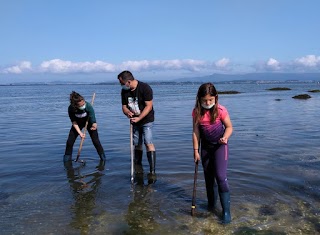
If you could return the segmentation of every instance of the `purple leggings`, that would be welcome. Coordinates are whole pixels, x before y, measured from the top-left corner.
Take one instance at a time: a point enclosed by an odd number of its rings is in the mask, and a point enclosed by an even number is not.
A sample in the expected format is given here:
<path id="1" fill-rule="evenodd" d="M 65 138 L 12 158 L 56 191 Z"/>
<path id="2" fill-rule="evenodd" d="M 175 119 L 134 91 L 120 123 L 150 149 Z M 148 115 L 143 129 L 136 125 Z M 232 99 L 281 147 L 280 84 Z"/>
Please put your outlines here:
<path id="1" fill-rule="evenodd" d="M 203 167 L 206 186 L 207 191 L 212 191 L 216 181 L 218 185 L 219 192 L 229 192 L 229 187 L 227 179 L 227 175 L 228 153 L 228 145 L 222 144 L 217 144 L 212 147 L 208 148 L 208 147 L 203 146 L 201 150 L 201 159 Z"/>

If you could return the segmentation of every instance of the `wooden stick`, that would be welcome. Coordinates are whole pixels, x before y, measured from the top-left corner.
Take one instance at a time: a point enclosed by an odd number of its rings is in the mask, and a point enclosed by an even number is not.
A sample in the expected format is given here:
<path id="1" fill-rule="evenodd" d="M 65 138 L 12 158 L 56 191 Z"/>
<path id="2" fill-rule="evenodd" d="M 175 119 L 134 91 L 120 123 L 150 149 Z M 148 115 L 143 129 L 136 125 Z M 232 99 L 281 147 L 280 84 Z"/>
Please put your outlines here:
<path id="1" fill-rule="evenodd" d="M 75 161 L 76 163 L 79 159 L 82 148 L 84 141 L 85 138 L 82 138 L 80 144 L 78 151 L 78 153 Z M 89 117 L 88 116 L 83 132 L 85 135 L 87 128 L 89 120 Z M 93 96 L 91 101 L 91 105 L 93 106 L 95 97 L 95 93 L 93 93 Z"/>
<path id="2" fill-rule="evenodd" d="M 133 185 L 134 181 L 134 153 L 133 138 L 133 126 L 131 122 L 131 119 L 130 122 L 130 144 L 131 160 L 131 182 Z"/>
<path id="3" fill-rule="evenodd" d="M 194 182 L 193 189 L 192 205 L 191 208 L 191 215 L 193 216 L 195 215 L 196 203 L 196 188 L 197 182 L 198 166 L 198 161 L 196 161 L 195 164 Z"/>

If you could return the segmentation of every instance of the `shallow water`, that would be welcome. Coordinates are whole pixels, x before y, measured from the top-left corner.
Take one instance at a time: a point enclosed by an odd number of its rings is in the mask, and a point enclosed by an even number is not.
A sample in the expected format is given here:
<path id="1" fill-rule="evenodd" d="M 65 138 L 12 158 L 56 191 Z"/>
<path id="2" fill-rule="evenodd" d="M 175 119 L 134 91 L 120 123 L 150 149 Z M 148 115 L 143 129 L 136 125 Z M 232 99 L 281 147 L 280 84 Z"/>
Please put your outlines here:
<path id="1" fill-rule="evenodd" d="M 215 214 L 206 211 L 206 198 L 202 167 L 199 165 L 196 216 L 190 216 L 194 171 L 193 155 L 191 138 L 192 124 L 191 114 L 199 84 L 153 84 L 156 117 L 154 132 L 157 151 L 157 182 L 149 185 L 146 173 L 133 188 L 130 183 L 130 163 L 129 122 L 121 111 L 119 85 L 56 85 L 0 86 L 0 117 L 1 121 L 0 140 L 0 194 L 1 234 L 206 234 L 320 234 L 320 182 L 319 127 L 320 93 L 309 93 L 308 90 L 319 89 L 319 83 L 260 83 L 216 84 L 217 90 L 236 90 L 243 93 L 232 95 L 220 95 L 219 102 L 228 108 L 235 129 L 230 141 L 230 157 L 228 175 L 231 193 L 232 224 L 224 226 L 219 223 L 220 206 Z M 80 156 L 87 161 L 85 167 L 77 163 L 64 167 L 62 160 L 70 123 L 67 113 L 68 97 L 71 90 L 76 90 L 90 102 L 93 92 L 97 92 L 94 104 L 98 124 L 100 139 L 105 149 L 107 161 L 105 166 L 99 165 L 99 159 L 89 137 L 84 143 Z M 307 93 L 313 97 L 307 100 L 295 100 L 291 96 Z M 290 91 L 267 91 L 272 87 L 290 87 Z M 144 154 L 143 165 L 147 173 L 148 163 Z M 79 147 L 79 139 L 74 147 L 74 157 Z"/>

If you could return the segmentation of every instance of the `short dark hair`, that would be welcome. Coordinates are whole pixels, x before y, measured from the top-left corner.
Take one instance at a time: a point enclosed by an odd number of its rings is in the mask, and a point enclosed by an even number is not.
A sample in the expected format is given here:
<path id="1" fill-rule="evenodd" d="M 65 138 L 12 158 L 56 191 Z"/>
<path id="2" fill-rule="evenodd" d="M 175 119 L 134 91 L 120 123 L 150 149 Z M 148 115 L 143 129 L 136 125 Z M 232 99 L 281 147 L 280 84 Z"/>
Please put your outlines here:
<path id="1" fill-rule="evenodd" d="M 129 80 L 133 80 L 135 79 L 131 72 L 127 70 L 124 71 L 123 71 L 118 75 L 118 79 L 120 79 L 124 82 L 127 82 Z"/>

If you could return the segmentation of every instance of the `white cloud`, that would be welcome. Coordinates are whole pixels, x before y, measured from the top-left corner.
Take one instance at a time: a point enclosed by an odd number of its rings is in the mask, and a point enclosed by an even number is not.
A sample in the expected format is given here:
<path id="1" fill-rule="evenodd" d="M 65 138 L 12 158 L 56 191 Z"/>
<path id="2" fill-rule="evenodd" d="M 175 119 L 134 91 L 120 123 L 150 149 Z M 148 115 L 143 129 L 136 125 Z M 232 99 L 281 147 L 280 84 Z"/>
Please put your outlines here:
<path id="1" fill-rule="evenodd" d="M 274 70 L 279 70 L 280 68 L 280 64 L 276 59 L 270 58 L 267 62 L 266 64 L 269 69 Z"/>
<path id="2" fill-rule="evenodd" d="M 54 60 L 45 61 L 40 64 L 39 67 L 33 69 L 33 72 L 38 73 L 100 73 L 119 72 L 123 70 L 129 70 L 142 72 L 143 71 L 150 71 L 154 70 L 163 71 L 174 70 L 197 71 L 205 70 L 211 68 L 211 64 L 205 61 L 188 59 L 182 60 L 152 60 L 150 61 L 146 60 L 136 61 L 126 61 L 118 65 L 105 62 L 101 61 L 89 62 L 75 62 L 58 59 L 52 59 Z M 2 69 L 1 73 L 21 73 L 27 69 L 32 70 L 30 61 L 23 64 Z M 229 61 L 223 59 L 217 62 L 219 66 L 216 67 L 225 67 Z M 25 65 L 28 63 L 28 66 Z"/>
<path id="3" fill-rule="evenodd" d="M 223 58 L 221 59 L 216 62 L 215 63 L 216 67 L 219 68 L 225 68 L 228 64 L 229 66 L 230 60 L 227 58 Z"/>
<path id="4" fill-rule="evenodd" d="M 266 61 L 261 61 L 256 63 L 252 66 L 255 70 L 257 72 L 268 72 L 279 71 L 281 70 L 281 66 L 279 61 L 273 58 L 270 58 Z"/>
<path id="5" fill-rule="evenodd" d="M 264 61 L 256 63 L 252 66 L 256 72 L 291 72 L 289 73 L 296 72 L 301 73 L 316 72 L 320 72 L 320 57 L 318 56 L 312 55 L 308 55 L 303 57 L 294 59 L 294 60 L 286 62 L 280 62 L 274 58 L 270 58 L 266 61 Z"/>
<path id="6" fill-rule="evenodd" d="M 65 61 L 58 59 L 53 59 L 55 60 L 46 61 L 42 62 L 39 68 L 40 73 L 41 72 L 62 73 L 85 73 L 106 72 L 114 72 L 115 70 L 115 66 L 111 64 L 100 61 L 90 62 L 77 62 Z"/>
<path id="7" fill-rule="evenodd" d="M 6 68 L 2 70 L 2 73 L 9 73 L 16 74 L 20 74 L 24 72 L 28 72 L 32 71 L 31 62 L 27 61 L 23 61 L 21 62 L 17 65 L 11 66 Z"/>
<path id="8" fill-rule="evenodd" d="M 300 65 L 307 67 L 315 67 L 319 66 L 320 68 L 320 56 L 316 57 L 318 56 L 312 55 L 307 55 L 307 56 L 296 59 L 295 62 Z"/>
<path id="9" fill-rule="evenodd" d="M 157 70 L 180 70 L 197 71 L 208 66 L 208 63 L 203 61 L 197 60 L 193 60 L 190 59 L 186 60 L 157 60 L 149 61 L 145 60 L 139 61 L 128 61 L 124 62 L 119 66 L 120 70 L 124 70 L 125 69 L 135 71 Z"/>
<path id="10" fill-rule="evenodd" d="M 245 65 L 238 63 L 231 63 L 230 59 L 226 58 L 222 58 L 216 61 L 212 62 L 201 60 L 187 59 L 181 60 L 177 59 L 171 60 L 154 60 L 126 61 L 119 64 L 114 64 L 98 60 L 94 62 L 75 62 L 66 60 L 56 59 L 44 61 L 38 66 L 32 66 L 30 61 L 22 61 L 16 65 L 0 68 L 0 73 L 5 74 L 41 73 L 63 74 L 82 73 L 113 73 L 120 72 L 123 70 L 129 70 L 137 72 L 145 72 L 182 73 L 186 72 L 190 74 L 208 74 L 217 73 L 258 72 L 320 72 L 320 56 L 312 55 L 308 55 L 303 57 L 294 59 L 293 61 L 281 62 L 274 58 L 270 58 L 265 61 L 261 61 L 251 65 Z M 238 71 L 240 67 L 242 71 Z"/>

